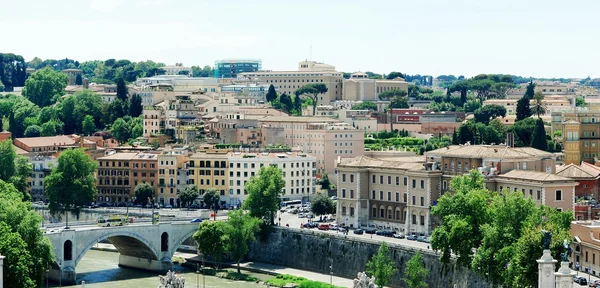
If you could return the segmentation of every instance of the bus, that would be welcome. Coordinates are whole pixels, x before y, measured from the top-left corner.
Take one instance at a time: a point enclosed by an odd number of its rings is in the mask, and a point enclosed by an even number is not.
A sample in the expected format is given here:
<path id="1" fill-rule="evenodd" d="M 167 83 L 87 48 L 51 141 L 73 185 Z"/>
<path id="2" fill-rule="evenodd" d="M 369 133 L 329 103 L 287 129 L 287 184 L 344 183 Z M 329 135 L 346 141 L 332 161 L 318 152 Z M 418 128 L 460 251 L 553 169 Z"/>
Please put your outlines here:
<path id="1" fill-rule="evenodd" d="M 282 201 L 281 203 L 281 207 L 286 207 L 292 205 L 300 205 L 302 204 L 302 200 L 292 200 L 290 201 Z"/>
<path id="2" fill-rule="evenodd" d="M 98 226 L 104 227 L 119 226 L 123 226 L 128 224 L 128 217 L 127 217 L 123 215 L 110 215 L 110 216 L 106 218 L 101 216 L 98 218 Z"/>

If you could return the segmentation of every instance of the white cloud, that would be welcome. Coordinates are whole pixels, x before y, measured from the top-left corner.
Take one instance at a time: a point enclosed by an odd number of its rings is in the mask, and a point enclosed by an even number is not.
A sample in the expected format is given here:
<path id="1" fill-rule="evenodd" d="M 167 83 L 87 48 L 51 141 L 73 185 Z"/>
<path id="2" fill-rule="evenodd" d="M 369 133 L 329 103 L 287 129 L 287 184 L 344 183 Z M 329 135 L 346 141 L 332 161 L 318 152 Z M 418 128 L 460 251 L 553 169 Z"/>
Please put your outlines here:
<path id="1" fill-rule="evenodd" d="M 89 0 L 89 5 L 90 9 L 100 12 L 104 13 L 108 13 L 113 11 L 116 8 L 122 5 L 123 1 L 124 0 Z"/>

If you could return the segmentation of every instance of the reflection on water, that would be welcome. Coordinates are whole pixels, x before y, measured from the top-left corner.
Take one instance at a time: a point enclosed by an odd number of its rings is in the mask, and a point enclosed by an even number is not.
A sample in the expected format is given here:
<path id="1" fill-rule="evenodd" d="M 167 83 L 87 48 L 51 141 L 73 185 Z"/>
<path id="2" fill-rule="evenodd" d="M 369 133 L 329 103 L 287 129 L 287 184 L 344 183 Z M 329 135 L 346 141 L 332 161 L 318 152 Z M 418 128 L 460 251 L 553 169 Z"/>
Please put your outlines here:
<path id="1" fill-rule="evenodd" d="M 118 262 L 119 254 L 114 252 L 90 250 L 84 256 L 76 268 L 78 285 L 70 287 L 81 287 L 81 281 L 85 281 L 87 287 L 95 288 L 104 287 L 128 288 L 135 287 L 156 287 L 160 284 L 158 274 L 139 270 L 118 267 Z M 259 287 L 266 287 L 263 285 L 239 281 L 232 281 L 210 276 L 205 276 L 204 281 L 205 286 L 203 286 L 203 276 L 197 274 L 193 271 L 175 264 L 172 270 L 185 277 L 186 287 L 224 287 L 228 288 Z M 252 275 L 260 279 L 267 279 L 271 277 L 264 275 Z M 51 283 L 50 287 L 57 287 L 60 285 L 52 285 Z"/>

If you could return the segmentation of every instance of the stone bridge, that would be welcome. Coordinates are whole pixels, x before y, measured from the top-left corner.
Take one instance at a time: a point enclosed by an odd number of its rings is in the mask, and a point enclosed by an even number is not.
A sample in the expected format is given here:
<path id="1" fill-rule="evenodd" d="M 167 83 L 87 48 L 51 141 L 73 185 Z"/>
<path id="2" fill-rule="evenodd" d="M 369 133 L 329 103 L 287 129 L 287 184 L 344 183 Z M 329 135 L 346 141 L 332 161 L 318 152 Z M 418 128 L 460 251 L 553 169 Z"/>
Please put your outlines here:
<path id="1" fill-rule="evenodd" d="M 172 264 L 171 259 L 175 252 L 185 240 L 191 237 L 198 228 L 198 223 L 180 222 L 173 223 L 147 224 L 135 224 L 118 227 L 99 227 L 95 226 L 81 227 L 74 227 L 46 234 L 52 242 L 56 260 L 48 275 L 50 279 L 58 281 L 62 278 L 62 283 L 75 284 L 76 278 L 76 266 L 90 248 L 101 241 L 106 240 L 113 244 L 119 252 L 119 266 L 159 272 L 164 272 L 171 268 Z"/>

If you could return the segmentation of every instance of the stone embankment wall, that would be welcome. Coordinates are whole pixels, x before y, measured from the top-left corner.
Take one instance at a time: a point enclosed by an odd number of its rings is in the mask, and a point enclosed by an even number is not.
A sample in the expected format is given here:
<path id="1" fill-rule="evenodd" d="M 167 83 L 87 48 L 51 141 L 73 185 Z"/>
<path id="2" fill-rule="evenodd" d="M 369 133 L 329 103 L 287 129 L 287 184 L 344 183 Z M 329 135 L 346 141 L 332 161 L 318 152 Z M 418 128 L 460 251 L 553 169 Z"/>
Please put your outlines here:
<path id="1" fill-rule="evenodd" d="M 329 266 L 332 262 L 334 276 L 354 279 L 358 272 L 365 271 L 366 264 L 377 251 L 381 243 L 373 240 L 320 233 L 312 230 L 301 230 L 282 227 L 276 227 L 265 242 L 258 241 L 252 244 L 248 257 L 249 261 L 261 262 L 279 265 L 326 274 L 330 272 Z M 439 261 L 439 256 L 430 250 L 422 252 L 426 268 L 430 273 L 426 280 L 430 287 L 488 287 L 481 278 L 471 271 L 453 266 L 443 266 Z M 415 253 L 416 249 L 388 242 L 389 249 L 391 258 L 396 262 L 398 272 L 393 279 L 390 285 L 394 287 L 403 287 L 402 280 L 406 263 Z"/>

